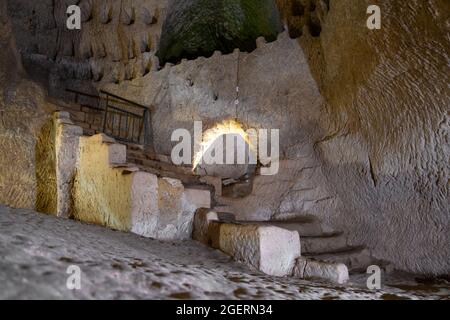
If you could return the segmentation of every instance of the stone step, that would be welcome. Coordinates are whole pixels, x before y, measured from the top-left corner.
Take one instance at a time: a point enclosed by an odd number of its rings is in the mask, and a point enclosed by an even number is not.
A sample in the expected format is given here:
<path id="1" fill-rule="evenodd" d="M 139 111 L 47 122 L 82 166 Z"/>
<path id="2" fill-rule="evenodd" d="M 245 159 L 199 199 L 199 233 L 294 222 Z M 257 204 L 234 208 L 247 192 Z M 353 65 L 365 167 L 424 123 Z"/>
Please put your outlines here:
<path id="1" fill-rule="evenodd" d="M 69 113 L 72 120 L 72 121 L 85 122 L 86 113 L 78 110 L 67 110 Z"/>
<path id="2" fill-rule="evenodd" d="M 321 224 L 319 220 L 313 217 L 306 216 L 289 220 L 277 221 L 239 221 L 242 223 L 248 223 L 262 225 L 271 225 L 286 229 L 292 231 L 297 231 L 300 237 L 315 237 L 326 236 L 333 233 L 333 230 L 325 227 Z"/>
<path id="3" fill-rule="evenodd" d="M 103 130 L 103 128 L 101 124 L 91 123 L 82 121 L 74 120 L 71 118 L 72 119 L 74 124 L 82 128 L 84 129 L 82 130 L 94 130 L 97 132 L 102 132 Z"/>
<path id="4" fill-rule="evenodd" d="M 186 169 L 190 171 L 192 171 L 192 167 L 185 165 L 176 165 L 172 163 L 170 156 L 148 152 L 148 153 L 143 150 L 134 150 L 128 149 L 127 151 L 127 155 L 130 159 L 139 160 L 149 160 L 162 162 L 162 163 Z"/>
<path id="5" fill-rule="evenodd" d="M 135 150 L 127 147 L 127 157 L 131 158 L 136 159 L 144 160 L 149 159 L 149 156 L 145 154 L 143 150 Z"/>
<path id="6" fill-rule="evenodd" d="M 84 115 L 91 116 L 102 116 L 103 112 L 99 110 L 94 109 L 75 103 L 70 103 L 63 101 L 58 101 L 54 103 L 56 103 L 61 111 L 65 111 L 70 113 L 73 118 L 73 119 L 84 120 Z"/>
<path id="7" fill-rule="evenodd" d="M 92 136 L 99 133 L 99 132 L 93 129 L 89 129 L 83 128 L 83 135 L 88 136 Z"/>
<path id="8" fill-rule="evenodd" d="M 169 164 L 174 165 L 171 160 L 170 156 L 163 155 L 159 154 L 152 154 L 148 156 L 148 159 L 154 160 Z M 186 167 L 188 166 L 184 166 L 180 165 L 179 167 Z"/>
<path id="9" fill-rule="evenodd" d="M 164 171 L 168 171 L 182 175 L 191 176 L 195 176 L 194 174 L 189 168 L 178 166 L 155 160 L 151 160 L 147 159 L 143 160 L 134 158 L 127 155 L 127 158 L 129 162 L 134 163 L 141 166 L 146 167 L 152 168 Z"/>
<path id="10" fill-rule="evenodd" d="M 179 168 L 186 171 L 190 174 L 194 174 L 192 171 L 192 166 L 188 165 L 177 165 L 173 164 L 170 156 L 151 152 L 145 152 L 143 145 L 135 145 L 132 147 L 128 144 L 127 155 L 132 159 L 139 160 L 143 160 L 156 161 Z"/>
<path id="11" fill-rule="evenodd" d="M 188 202 L 194 205 L 198 208 L 204 208 L 208 209 L 211 208 L 212 199 L 211 194 L 210 188 L 207 187 L 209 186 L 196 185 L 192 185 L 190 186 L 185 186 L 185 191 L 184 191 L 186 199 Z"/>
<path id="12" fill-rule="evenodd" d="M 124 143 L 127 147 L 127 152 L 132 151 L 134 151 L 143 152 L 144 148 L 144 146 L 140 144 L 130 143 Z"/>
<path id="13" fill-rule="evenodd" d="M 82 121 L 77 120 L 72 118 L 73 121 L 75 125 L 82 127 L 84 129 L 91 129 L 91 125 L 89 123 Z"/>
<path id="14" fill-rule="evenodd" d="M 94 116 L 90 114 L 86 114 L 86 121 L 84 118 L 80 120 L 81 114 L 81 113 L 77 115 L 75 115 L 71 114 L 71 118 L 76 125 L 82 127 L 83 129 L 90 130 L 94 130 L 99 133 L 103 132 L 103 119 L 102 117 Z M 118 129 L 116 126 L 114 130 L 117 134 Z M 108 130 L 110 130 L 109 127 Z"/>
<path id="15" fill-rule="evenodd" d="M 292 272 L 292 276 L 299 278 L 306 279 L 313 279 L 326 280 L 335 283 L 342 284 L 346 283 L 349 279 L 349 272 L 347 267 L 345 264 L 339 263 L 320 261 L 303 257 L 299 257 L 297 260 Z"/>
<path id="16" fill-rule="evenodd" d="M 102 115 L 98 115 L 86 114 L 86 122 L 87 122 L 92 126 L 90 127 L 95 127 L 95 129 L 99 130 L 103 130 L 103 120 L 104 120 Z"/>
<path id="17" fill-rule="evenodd" d="M 49 96 L 49 101 L 56 105 L 58 105 L 59 108 L 63 110 L 60 111 L 65 111 L 69 112 L 74 111 L 81 111 L 81 107 L 80 104 L 76 103 L 66 100 L 62 100 L 50 97 Z"/>
<path id="18" fill-rule="evenodd" d="M 273 276 L 290 276 L 305 279 L 320 279 L 342 284 L 348 280 L 348 270 L 346 266 L 340 263 L 315 261 L 301 256 L 300 240 L 298 232 L 288 230 L 268 224 L 237 223 L 232 221 L 232 217 L 208 209 L 198 209 L 194 217 L 192 238 L 232 256 L 236 260 L 242 262 L 251 267 Z"/>
<path id="19" fill-rule="evenodd" d="M 217 208 L 213 208 L 212 211 L 213 211 L 217 214 L 218 218 L 221 222 L 230 222 L 235 223 L 236 221 L 234 214 L 227 212 L 222 212 L 215 209 Z"/>
<path id="20" fill-rule="evenodd" d="M 90 128 L 96 130 L 100 132 L 103 132 L 103 126 L 102 124 L 97 122 L 98 123 L 90 123 Z"/>
<path id="21" fill-rule="evenodd" d="M 222 197 L 227 198 L 235 199 L 244 198 L 248 196 L 252 193 L 253 189 L 253 182 L 250 178 L 246 181 L 241 181 L 225 186 L 222 187 Z"/>
<path id="22" fill-rule="evenodd" d="M 365 271 L 367 267 L 371 265 L 373 261 L 370 255 L 369 250 L 364 247 L 344 247 L 336 251 L 327 252 L 318 254 L 311 254 L 305 253 L 304 256 L 308 258 L 312 258 L 317 260 L 336 263 L 342 263 L 346 265 L 350 272 L 354 272 Z"/>
<path id="23" fill-rule="evenodd" d="M 347 245 L 346 237 L 343 233 L 335 231 L 322 225 L 318 219 L 312 216 L 304 216 L 293 219 L 282 221 L 240 221 L 240 223 L 247 224 L 266 225 L 270 225 L 285 229 L 292 231 L 297 231 L 300 237 L 301 247 L 301 252 L 303 257 L 314 260 L 335 265 L 342 264 L 346 265 L 349 271 L 353 272 L 364 271 L 371 265 L 373 261 L 368 250 L 363 247 L 351 247 Z"/>
<path id="24" fill-rule="evenodd" d="M 208 176 L 201 176 L 200 179 L 201 182 L 208 185 L 213 186 L 214 190 L 214 198 L 216 198 L 222 196 L 222 180 L 220 177 Z"/>
<path id="25" fill-rule="evenodd" d="M 138 150 L 129 147 L 128 149 L 127 147 L 127 156 L 134 159 L 145 160 L 149 159 L 152 160 L 153 160 L 152 155 L 148 154 L 145 153 L 143 149 L 138 149 Z"/>
<path id="26" fill-rule="evenodd" d="M 341 248 L 345 248 L 347 245 L 347 240 L 344 234 L 339 232 L 335 233 L 327 234 L 319 236 L 301 236 L 301 242 L 302 254 L 319 254 L 323 253 L 339 251 Z"/>
<path id="27" fill-rule="evenodd" d="M 210 210 L 198 209 L 194 217 L 193 233 L 192 235 L 193 239 L 220 250 L 252 268 L 273 276 L 284 276 L 291 275 L 296 262 L 296 259 L 300 257 L 300 241 L 297 233 L 280 228 L 268 225 L 267 226 L 235 223 L 220 221 L 217 213 Z"/>
<path id="28" fill-rule="evenodd" d="M 214 177 L 201 177 L 194 174 L 189 166 L 177 165 L 172 164 L 170 156 L 154 153 L 144 151 L 144 147 L 143 145 L 128 143 L 123 143 L 127 145 L 127 161 L 136 165 L 142 170 L 156 175 L 162 177 L 168 177 L 180 180 L 185 186 L 198 188 L 200 186 L 212 192 L 212 191 L 216 189 L 216 185 L 210 181 L 215 181 Z"/>
<path id="29" fill-rule="evenodd" d="M 234 209 L 230 206 L 218 204 L 213 208 L 215 212 L 222 213 L 226 213 L 234 215 Z"/>
<path id="30" fill-rule="evenodd" d="M 156 175 L 156 176 L 163 177 L 168 177 L 172 178 L 177 179 L 183 182 L 184 185 L 196 185 L 201 184 L 201 183 L 198 176 L 190 175 L 186 175 L 171 171 L 163 170 L 142 165 L 131 162 L 142 170 Z"/>
<path id="31" fill-rule="evenodd" d="M 160 178 L 142 171 L 126 162 L 126 146 L 118 143 L 112 138 L 104 134 L 99 134 L 92 137 L 84 137 L 80 140 L 78 173 L 77 187 L 74 192 L 77 196 L 74 202 L 75 218 L 81 221 L 103 225 L 118 230 L 132 232 L 145 237 L 149 237 L 161 240 L 186 240 L 191 238 L 194 215 L 198 208 L 211 208 L 211 195 L 209 190 L 203 186 L 191 187 L 184 186 L 180 180 L 164 177 Z M 105 182 L 112 181 L 114 189 L 119 192 L 110 193 L 110 186 Z M 92 169 L 92 162 L 96 165 L 95 170 Z"/>
<path id="32" fill-rule="evenodd" d="M 170 178 L 180 180 L 186 189 L 187 190 L 195 190 L 196 198 L 200 199 L 197 203 L 208 203 L 208 206 L 205 205 L 204 207 L 210 208 L 213 201 L 212 196 L 214 191 L 213 186 L 201 183 L 198 177 L 189 175 L 183 175 L 169 171 L 165 171 L 147 167 L 140 166 L 133 163 L 129 163 L 126 165 L 137 167 L 139 170 L 153 174 L 161 178 Z"/>

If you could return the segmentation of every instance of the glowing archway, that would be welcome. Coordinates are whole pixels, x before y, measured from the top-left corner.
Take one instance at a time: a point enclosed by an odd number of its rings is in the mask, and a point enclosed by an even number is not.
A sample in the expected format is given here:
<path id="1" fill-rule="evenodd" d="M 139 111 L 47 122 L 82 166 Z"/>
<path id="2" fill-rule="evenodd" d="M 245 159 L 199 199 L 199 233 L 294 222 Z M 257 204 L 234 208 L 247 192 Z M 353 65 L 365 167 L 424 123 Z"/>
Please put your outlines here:
<path id="1" fill-rule="evenodd" d="M 193 172 L 200 163 L 206 151 L 210 149 L 216 141 L 218 139 L 226 135 L 237 135 L 241 137 L 250 148 L 249 152 L 256 156 L 257 152 L 257 148 L 252 138 L 247 131 L 245 131 L 240 123 L 235 120 L 226 120 L 222 122 L 217 124 L 212 128 L 207 130 L 203 133 L 203 137 L 200 146 L 199 151 L 194 155 L 193 164 Z"/>

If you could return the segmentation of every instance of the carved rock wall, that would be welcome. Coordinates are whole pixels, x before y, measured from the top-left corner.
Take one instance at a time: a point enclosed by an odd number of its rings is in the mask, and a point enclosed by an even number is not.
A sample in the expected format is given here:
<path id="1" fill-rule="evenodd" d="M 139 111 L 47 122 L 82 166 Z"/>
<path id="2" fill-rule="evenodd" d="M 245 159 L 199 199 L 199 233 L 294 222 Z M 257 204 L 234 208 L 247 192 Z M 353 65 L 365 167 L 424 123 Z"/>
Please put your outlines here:
<path id="1" fill-rule="evenodd" d="M 8 1 L 8 12 L 13 18 L 15 35 L 29 73 L 35 67 L 46 69 L 31 74 L 46 75 L 50 87 L 63 83 L 88 87 L 101 86 L 142 103 L 156 106 L 153 122 L 156 150 L 170 155 L 170 135 L 175 128 L 192 129 L 194 120 L 203 120 L 206 128 L 224 119 L 237 117 L 245 125 L 258 128 L 280 128 L 282 155 L 285 161 L 278 176 L 256 182 L 256 193 L 233 204 L 244 217 L 265 219 L 291 217 L 307 214 L 317 215 L 330 225 L 348 232 L 352 244 L 366 244 L 376 257 L 393 261 L 399 269 L 429 274 L 442 274 L 450 272 L 449 219 L 448 207 L 449 193 L 449 103 L 449 2 L 445 0 L 376 1 L 382 8 L 382 30 L 371 31 L 366 28 L 366 9 L 373 1 L 277 0 L 288 31 L 276 41 L 265 45 L 260 41 L 256 50 L 248 54 L 214 54 L 210 59 L 200 58 L 157 70 L 145 63 L 147 74 L 142 77 L 127 76 L 143 57 L 154 57 L 155 48 L 132 55 L 130 39 L 136 41 L 135 35 L 148 34 L 156 38 L 160 33 L 166 2 L 137 1 L 131 3 L 148 7 L 148 12 L 160 12 L 155 25 L 141 25 L 137 17 L 133 25 L 125 13 L 131 2 L 123 1 L 120 12 L 113 11 L 111 20 L 101 18 L 101 7 L 109 1 L 94 1 L 91 17 L 85 18 L 86 27 L 78 34 L 66 34 L 59 27 L 43 23 L 50 20 L 40 10 L 52 2 Z M 238 61 L 241 104 L 236 115 L 233 107 Z M 49 37 L 57 49 L 39 48 L 39 44 L 47 46 L 47 42 L 39 39 L 50 32 L 45 27 L 57 34 Z M 67 49 L 67 37 L 73 37 L 75 45 Z M 20 5 L 31 12 L 20 10 Z"/>
<path id="2" fill-rule="evenodd" d="M 450 79 L 449 2 L 440 0 L 424 1 L 375 1 L 381 7 L 382 29 L 371 31 L 366 26 L 366 9 L 374 1 L 329 1 L 329 10 L 322 20 L 320 37 L 303 37 L 299 40 L 308 56 L 310 67 L 327 103 L 320 125 L 326 134 L 316 145 L 329 191 L 339 200 L 334 214 L 324 217 L 333 224 L 350 231 L 353 243 L 367 243 L 375 256 L 394 261 L 398 267 L 416 272 L 431 273 L 448 273 L 450 269 L 450 242 L 449 185 L 449 154 L 450 96 L 448 85 Z M 315 1 L 326 5 L 325 1 Z"/>
<path id="3" fill-rule="evenodd" d="M 118 82 L 143 76 L 158 65 L 155 55 L 160 36 L 162 21 L 164 20 L 166 1 L 118 0 L 38 1 L 19 0 L 17 1 L 8 1 L 7 11 L 13 23 L 13 29 L 26 69 L 31 76 L 50 90 L 51 95 L 64 97 L 64 88 L 80 89 L 92 92 L 99 82 Z M 66 29 L 67 7 L 72 4 L 80 5 L 82 16 L 82 30 L 70 30 Z"/>
<path id="4" fill-rule="evenodd" d="M 259 178 L 252 195 L 242 200 L 229 200 L 244 218 L 284 218 L 307 214 L 317 215 L 330 225 L 348 232 L 352 245 L 366 244 L 377 258 L 393 261 L 398 268 L 428 274 L 446 274 L 450 269 L 448 190 L 449 167 L 448 162 L 449 96 L 448 91 L 449 73 L 448 6 L 447 2 L 435 0 L 430 2 L 413 1 L 408 3 L 392 2 L 382 4 L 382 30 L 370 31 L 366 26 L 368 0 L 355 3 L 348 1 L 315 1 L 313 5 L 302 0 L 307 17 L 303 17 L 299 8 L 297 23 L 303 34 L 298 40 L 289 40 L 285 33 L 277 41 L 240 56 L 240 72 L 241 104 L 237 114 L 238 120 L 252 127 L 281 128 L 283 158 L 295 161 L 283 163 L 279 176 L 272 178 Z M 154 119 L 156 146 L 159 152 L 169 153 L 171 146 L 167 143 L 173 128 L 191 128 L 193 120 L 203 119 L 207 126 L 226 118 L 236 117 L 233 106 L 237 53 L 227 55 L 214 54 L 210 59 L 201 58 L 165 68 L 128 84 L 108 87 L 157 107 Z M 295 19 L 291 17 L 292 4 L 286 4 L 283 14 L 288 24 L 295 25 Z M 314 33 L 311 21 L 315 19 L 317 25 Z"/>
<path id="5" fill-rule="evenodd" d="M 163 25 L 160 47 L 157 55 L 163 65 L 167 61 L 175 63 L 184 58 L 193 58 L 201 56 L 210 57 L 216 49 L 224 53 L 230 53 L 236 48 L 246 51 L 252 51 L 256 48 L 255 40 L 261 36 L 272 42 L 282 30 L 281 22 L 276 4 L 273 0 L 230 0 L 224 1 L 212 0 L 174 0 L 169 7 L 166 19 Z"/>
<path id="6" fill-rule="evenodd" d="M 22 68 L 20 57 L 17 52 L 15 40 L 12 33 L 12 28 L 6 12 L 6 1 L 2 0 L 0 4 L 0 135 L 0 203 L 16 207 L 34 208 L 39 205 L 48 208 L 55 207 L 51 203 L 51 199 L 44 194 L 40 198 L 36 195 L 42 190 L 39 186 L 44 176 L 49 179 L 49 187 L 53 186 L 51 177 L 54 177 L 54 172 L 48 172 L 46 163 L 51 163 L 55 160 L 47 156 L 42 152 L 42 145 L 50 141 L 49 132 L 45 131 L 52 118 L 45 112 L 54 108 L 46 101 L 44 91 L 34 83 L 24 78 L 25 74 Z M 51 143 L 46 145 L 51 148 Z"/>

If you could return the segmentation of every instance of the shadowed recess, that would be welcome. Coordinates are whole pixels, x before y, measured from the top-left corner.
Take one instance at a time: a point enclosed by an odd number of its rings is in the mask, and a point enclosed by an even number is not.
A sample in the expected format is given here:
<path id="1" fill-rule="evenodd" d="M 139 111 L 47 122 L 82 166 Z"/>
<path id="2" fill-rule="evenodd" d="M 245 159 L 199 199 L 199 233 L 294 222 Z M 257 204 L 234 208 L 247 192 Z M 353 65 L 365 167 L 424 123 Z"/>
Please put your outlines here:
<path id="1" fill-rule="evenodd" d="M 166 19 L 163 25 L 163 29 L 158 54 L 162 65 L 168 62 L 177 63 L 184 58 L 194 59 L 200 56 L 210 57 L 217 49 L 223 53 L 230 53 L 236 48 L 249 52 L 256 48 L 255 40 L 261 36 L 272 42 L 282 30 L 282 26 L 277 6 L 273 0 L 195 0 L 188 1 L 182 0 L 174 0 L 171 5 Z"/>

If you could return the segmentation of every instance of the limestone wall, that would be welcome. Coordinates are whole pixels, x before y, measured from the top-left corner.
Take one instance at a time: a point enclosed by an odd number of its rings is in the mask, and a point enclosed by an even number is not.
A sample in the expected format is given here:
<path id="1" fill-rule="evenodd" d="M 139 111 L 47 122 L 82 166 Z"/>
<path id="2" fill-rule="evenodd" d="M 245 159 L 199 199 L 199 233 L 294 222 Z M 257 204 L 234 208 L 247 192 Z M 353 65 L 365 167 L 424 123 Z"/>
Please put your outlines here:
<path id="1" fill-rule="evenodd" d="M 49 132 L 45 132 L 51 122 L 50 113 L 46 112 L 55 108 L 45 100 L 45 92 L 38 86 L 25 78 L 20 58 L 17 52 L 15 40 L 12 33 L 12 28 L 6 13 L 6 1 L 2 0 L 0 4 L 0 133 L 0 203 L 9 205 L 14 207 L 33 208 L 37 206 L 48 207 L 54 207 L 45 196 L 39 198 L 38 193 L 43 190 L 39 188 L 39 184 L 43 177 L 48 177 L 50 180 L 48 185 L 51 190 L 51 177 L 55 175 L 47 171 L 45 163 L 51 163 L 54 159 L 42 155 L 41 142 L 48 143 L 50 138 Z"/>
<path id="2" fill-rule="evenodd" d="M 447 0 L 376 1 L 382 8 L 382 30 L 371 31 L 366 28 L 366 8 L 373 1 L 277 0 L 287 29 L 275 42 L 264 45 L 259 41 L 259 48 L 248 54 L 215 54 L 210 58 L 201 58 L 166 67 L 159 71 L 146 67 L 149 72 L 141 77 L 129 77 L 128 67 L 139 60 L 126 55 L 133 46 L 125 45 L 131 34 L 139 35 L 131 24 L 118 23 L 123 15 L 114 13 L 110 23 L 102 24 L 96 12 L 106 1 L 96 1 L 94 13 L 79 37 L 95 44 L 105 43 L 106 54 L 92 46 L 94 54 L 80 59 L 84 46 L 74 41 L 78 53 L 68 58 L 63 47 L 57 50 L 56 57 L 47 64 L 38 59 L 51 56 L 31 43 L 30 30 L 22 30 L 29 13 L 20 17 L 18 6 L 25 5 L 25 1 L 8 1 L 17 36 L 21 40 L 23 56 L 50 70 L 62 70 L 61 79 L 71 78 L 71 84 L 85 84 L 103 87 L 144 104 L 156 106 L 153 122 L 156 151 L 170 155 L 170 135 L 175 128 L 192 129 L 194 120 L 203 120 L 206 127 L 224 119 L 237 117 L 245 126 L 260 128 L 279 128 L 283 162 L 278 177 L 260 177 L 255 182 L 254 195 L 232 203 L 243 216 L 250 219 L 284 218 L 313 213 L 337 229 L 347 231 L 353 244 L 366 244 L 376 257 L 392 261 L 399 269 L 430 274 L 450 273 L 449 218 L 448 208 L 449 192 L 448 132 L 449 128 L 449 55 L 448 20 L 449 4 Z M 135 26 L 153 35 L 160 35 L 164 12 L 161 8 L 161 17 L 155 26 Z M 236 76 L 239 80 L 241 103 L 237 115 L 234 110 Z M 109 79 L 98 83 L 84 76 L 84 70 L 91 70 L 94 80 Z M 51 71 L 46 83 L 52 83 L 58 72 Z M 66 45 L 68 35 L 60 33 L 61 45 Z M 23 48 L 32 48 L 33 52 L 24 54 Z M 166 6 L 165 2 L 158 1 L 158 8 Z M 152 47 L 151 56 L 157 49 Z"/>
<path id="3" fill-rule="evenodd" d="M 138 100 L 143 104 L 154 105 L 153 124 L 155 148 L 158 153 L 169 154 L 176 142 L 170 142 L 171 133 L 178 128 L 188 129 L 193 136 L 193 122 L 200 119 L 204 124 L 204 130 L 225 119 L 235 118 L 246 127 L 272 129 L 280 129 L 280 149 L 282 161 L 278 175 L 256 177 L 252 194 L 247 198 L 238 200 L 221 198 L 217 199 L 220 203 L 233 205 L 237 218 L 247 220 L 268 220 L 280 215 L 291 216 L 307 214 L 330 215 L 336 206 L 337 197 L 327 190 L 327 182 L 321 170 L 320 160 L 314 149 L 314 143 L 327 134 L 319 126 L 325 111 L 325 101 L 321 94 L 308 65 L 308 60 L 297 40 L 290 39 L 288 32 L 283 32 L 273 43 L 266 43 L 262 38 L 258 39 L 258 48 L 250 53 L 235 52 L 225 56 L 217 52 L 210 58 L 201 58 L 191 61 L 186 61 L 174 66 L 167 66 L 159 72 L 153 72 L 141 79 L 118 85 L 107 85 L 107 89 Z M 240 103 L 236 114 L 234 106 L 236 84 L 239 84 Z M 239 82 L 235 81 L 239 62 Z"/>
<path id="4" fill-rule="evenodd" d="M 201 57 L 195 60 L 187 60 L 175 66 L 168 66 L 157 72 L 153 72 L 142 78 L 118 85 L 111 84 L 104 87 L 125 96 L 136 99 L 146 105 L 153 105 L 157 108 L 152 115 L 155 144 L 157 153 L 170 154 L 174 143 L 170 143 L 171 134 L 175 128 L 185 128 L 193 134 L 193 121 L 202 120 L 204 130 L 223 120 L 236 118 L 245 127 L 275 129 L 280 129 L 281 148 L 285 156 L 295 157 L 308 151 L 298 145 L 311 143 L 320 136 L 317 126 L 324 101 L 308 67 L 307 60 L 300 46 L 285 33 L 279 35 L 277 42 L 265 43 L 263 39 L 258 40 L 259 48 L 251 53 L 234 52 L 225 56 L 217 52 L 209 59 Z M 237 83 L 240 88 L 240 104 L 236 114 L 234 105 Z M 239 68 L 238 82 L 236 81 L 238 64 Z M 304 130 L 297 130 L 300 126 Z"/>
<path id="5" fill-rule="evenodd" d="M 375 1 L 380 5 L 382 14 L 382 30 L 371 31 L 365 27 L 366 9 L 374 1 L 330 1 L 328 14 L 321 20 L 321 37 L 302 37 L 300 41 L 309 58 L 311 69 L 327 102 L 320 126 L 327 133 L 316 145 L 330 193 L 339 199 L 335 212 L 325 219 L 350 231 L 353 243 L 366 243 L 376 256 L 394 261 L 398 267 L 417 272 L 447 274 L 450 270 L 450 216 L 448 208 L 449 198 L 449 124 L 450 96 L 448 85 L 450 78 L 448 25 L 449 1 L 412 1 Z"/>
<path id="6" fill-rule="evenodd" d="M 125 0 L 121 1 L 111 0 L 51 1 L 7 0 L 7 11 L 13 23 L 13 29 L 24 63 L 25 68 L 32 77 L 50 90 L 50 94 L 63 97 L 65 87 L 87 91 L 92 91 L 98 82 L 117 82 L 142 76 L 158 65 L 154 59 L 166 10 L 167 0 Z M 82 15 L 82 27 L 80 31 L 66 29 L 67 7 L 71 4 L 80 4 Z"/>
<path id="7" fill-rule="evenodd" d="M 53 124 L 55 133 L 54 140 L 54 149 L 55 159 L 54 166 L 56 173 L 56 189 L 53 198 L 56 194 L 56 209 L 53 213 L 60 217 L 68 218 L 72 216 L 73 196 L 73 192 L 74 182 L 77 171 L 77 167 L 79 159 L 79 150 L 80 138 L 83 134 L 82 128 L 73 124 L 67 112 L 58 112 L 53 115 Z"/>
<path id="8" fill-rule="evenodd" d="M 76 219 L 96 224 L 105 225 L 118 230 L 127 231 L 131 229 L 132 211 L 132 185 L 135 174 L 125 172 L 123 168 L 111 168 L 115 164 L 124 164 L 126 161 L 126 147 L 123 145 L 115 144 L 114 141 L 103 135 L 97 135 L 93 137 L 81 137 L 77 173 L 75 178 L 73 194 L 74 205 L 73 206 L 73 214 Z M 150 211 L 152 203 L 146 203 Z"/>
<path id="9" fill-rule="evenodd" d="M 75 176 L 73 186 L 69 191 L 72 200 L 70 213 L 74 218 L 85 222 L 97 224 L 123 231 L 130 231 L 142 236 L 156 238 L 162 240 L 174 240 L 187 239 L 191 236 L 194 213 L 200 207 L 210 207 L 210 203 L 204 201 L 205 191 L 200 190 L 186 189 L 179 180 L 167 178 L 161 178 L 126 164 L 126 146 L 117 143 L 112 139 L 102 134 L 89 137 L 80 137 Z M 57 190 L 63 194 L 66 190 Z"/>
<path id="10" fill-rule="evenodd" d="M 286 161 L 277 177 L 260 177 L 255 183 L 254 194 L 242 200 L 229 200 L 245 218 L 254 219 L 284 218 L 307 214 L 317 215 L 330 225 L 348 232 L 352 244 L 366 244 L 377 258 L 393 261 L 398 268 L 421 273 L 436 274 L 448 273 L 450 269 L 448 186 L 449 169 L 448 160 L 449 97 L 447 85 L 449 78 L 449 41 L 446 35 L 445 14 L 449 10 L 446 1 L 382 2 L 383 26 L 380 31 L 369 31 L 366 27 L 368 1 L 330 1 L 329 6 L 317 0 L 315 7 L 303 0 L 306 13 L 315 8 L 319 12 L 304 19 L 297 17 L 303 35 L 297 40 L 290 40 L 285 33 L 277 41 L 240 56 L 240 80 L 241 104 L 236 117 L 245 124 L 256 127 L 281 128 L 282 153 Z M 149 74 L 145 78 L 109 88 L 157 107 L 154 119 L 156 147 L 159 152 L 168 153 L 170 148 L 168 141 L 172 128 L 192 126 L 192 121 L 202 119 L 208 125 L 235 115 L 233 105 L 238 54 L 222 55 L 218 53 L 209 59 L 199 58 Z M 292 12 L 286 11 L 283 16 L 287 19 Z M 289 24 L 295 25 L 295 19 L 291 18 Z"/>
<path id="11" fill-rule="evenodd" d="M 275 40 L 282 27 L 281 22 L 275 2 L 271 0 L 233 0 L 221 1 L 199 0 L 172 0 L 168 8 L 167 16 L 164 22 L 158 51 L 157 55 L 162 65 L 168 62 L 176 63 L 185 58 L 193 58 L 201 56 L 210 57 L 218 48 L 223 53 L 230 53 L 236 48 L 246 51 L 252 51 L 256 48 L 255 39 L 262 36 L 271 41 Z"/>

